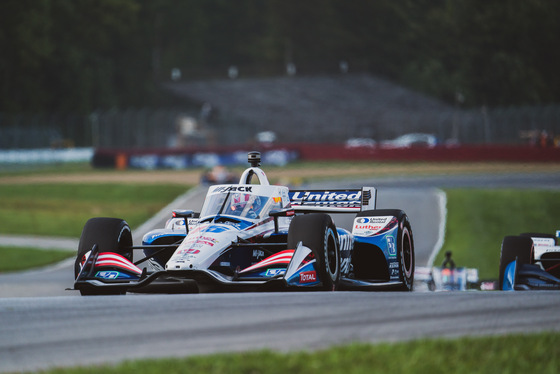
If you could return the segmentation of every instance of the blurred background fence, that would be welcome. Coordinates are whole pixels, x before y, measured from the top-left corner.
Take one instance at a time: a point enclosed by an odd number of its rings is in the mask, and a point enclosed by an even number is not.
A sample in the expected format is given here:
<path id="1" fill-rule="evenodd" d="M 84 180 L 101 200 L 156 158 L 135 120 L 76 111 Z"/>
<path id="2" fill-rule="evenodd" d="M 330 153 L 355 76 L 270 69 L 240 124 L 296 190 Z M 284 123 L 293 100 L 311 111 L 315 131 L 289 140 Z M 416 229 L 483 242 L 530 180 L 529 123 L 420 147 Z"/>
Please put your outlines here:
<path id="1" fill-rule="evenodd" d="M 549 106 L 467 110 L 455 109 L 431 111 L 399 112 L 395 111 L 384 113 L 376 125 L 357 123 L 348 115 L 348 122 L 343 124 L 318 121 L 311 124 L 304 124 L 288 121 L 284 125 L 271 127 L 264 123 L 251 122 L 232 113 L 215 111 L 210 114 L 203 104 L 200 108 L 148 109 L 137 109 L 97 111 L 88 115 L 53 114 L 45 115 L 21 114 L 0 114 L 0 149 L 65 148 L 73 147 L 132 148 L 182 148 L 192 146 L 227 146 L 252 144 L 258 131 L 276 131 L 279 143 L 297 143 L 303 141 L 313 143 L 343 143 L 347 138 L 360 137 L 372 138 L 378 141 L 411 132 L 433 133 L 441 143 L 466 144 L 527 144 L 539 141 L 545 131 L 551 145 L 560 134 L 560 105 Z"/>

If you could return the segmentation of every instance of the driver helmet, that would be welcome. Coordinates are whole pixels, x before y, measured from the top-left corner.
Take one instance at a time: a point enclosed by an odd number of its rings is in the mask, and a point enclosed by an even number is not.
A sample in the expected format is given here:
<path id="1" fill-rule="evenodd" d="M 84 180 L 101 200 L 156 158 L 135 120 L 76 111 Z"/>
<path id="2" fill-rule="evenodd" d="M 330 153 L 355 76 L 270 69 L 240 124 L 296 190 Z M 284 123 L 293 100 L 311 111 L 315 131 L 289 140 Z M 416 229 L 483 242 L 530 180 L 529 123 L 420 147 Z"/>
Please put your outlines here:
<path id="1" fill-rule="evenodd" d="M 241 215 L 243 211 L 246 207 L 248 203 L 252 203 L 248 211 L 257 214 L 260 209 L 260 198 L 255 196 L 252 200 L 252 195 L 246 194 L 237 193 L 233 195 L 232 200 L 231 207 L 231 211 L 238 215 Z"/>

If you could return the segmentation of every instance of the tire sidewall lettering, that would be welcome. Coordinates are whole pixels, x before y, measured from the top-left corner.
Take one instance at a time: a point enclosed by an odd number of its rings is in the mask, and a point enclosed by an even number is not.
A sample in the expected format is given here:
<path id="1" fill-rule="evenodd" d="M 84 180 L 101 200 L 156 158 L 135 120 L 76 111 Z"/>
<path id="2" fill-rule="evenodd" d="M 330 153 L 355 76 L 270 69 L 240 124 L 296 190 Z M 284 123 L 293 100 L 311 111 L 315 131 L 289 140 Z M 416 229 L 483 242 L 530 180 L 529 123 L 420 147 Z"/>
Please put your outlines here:
<path id="1" fill-rule="evenodd" d="M 337 239 L 332 228 L 330 226 L 325 232 L 323 249 L 324 251 L 324 264 L 323 264 L 326 274 L 330 279 L 335 284 L 338 280 L 340 272 L 339 267 L 340 269 L 340 258 Z M 335 257 L 336 261 L 335 268 L 335 273 L 331 272 L 330 264 L 329 247 L 329 242 L 331 239 L 335 246 Z"/>

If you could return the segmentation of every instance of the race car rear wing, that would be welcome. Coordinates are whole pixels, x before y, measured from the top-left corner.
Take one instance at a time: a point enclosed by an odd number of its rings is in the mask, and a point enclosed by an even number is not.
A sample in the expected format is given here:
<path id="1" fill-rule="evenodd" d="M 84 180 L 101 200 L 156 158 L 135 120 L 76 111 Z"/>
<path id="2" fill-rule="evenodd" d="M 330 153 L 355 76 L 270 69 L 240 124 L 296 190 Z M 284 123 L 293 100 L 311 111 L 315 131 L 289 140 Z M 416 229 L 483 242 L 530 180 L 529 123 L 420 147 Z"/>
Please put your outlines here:
<path id="1" fill-rule="evenodd" d="M 315 211 L 335 213 L 354 213 L 367 210 L 372 210 L 376 208 L 377 192 L 374 187 L 363 187 L 360 189 L 342 189 L 320 190 L 293 190 L 289 191 L 289 196 L 292 208 L 296 211 Z"/>

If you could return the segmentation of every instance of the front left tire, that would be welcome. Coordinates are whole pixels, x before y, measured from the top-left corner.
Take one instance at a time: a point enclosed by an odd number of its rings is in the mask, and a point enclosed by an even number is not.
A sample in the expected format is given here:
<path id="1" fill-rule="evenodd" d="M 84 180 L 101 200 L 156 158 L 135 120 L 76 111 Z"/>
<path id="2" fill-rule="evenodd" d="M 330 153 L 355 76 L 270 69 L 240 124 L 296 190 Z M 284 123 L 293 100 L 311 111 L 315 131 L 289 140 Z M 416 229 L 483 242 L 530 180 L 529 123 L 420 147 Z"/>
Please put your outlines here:
<path id="1" fill-rule="evenodd" d="M 92 249 L 94 245 L 98 246 L 99 252 L 115 252 L 132 261 L 132 249 L 129 248 L 133 245 L 131 229 L 125 220 L 113 218 L 98 217 L 89 219 L 83 228 L 78 247 L 78 250 L 74 268 L 75 278 L 76 279 L 86 258 L 86 254 Z M 98 294 L 89 291 L 81 290 L 81 295 L 87 295 Z M 99 292 L 99 294 L 106 294 L 106 292 Z"/>

